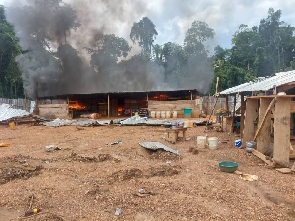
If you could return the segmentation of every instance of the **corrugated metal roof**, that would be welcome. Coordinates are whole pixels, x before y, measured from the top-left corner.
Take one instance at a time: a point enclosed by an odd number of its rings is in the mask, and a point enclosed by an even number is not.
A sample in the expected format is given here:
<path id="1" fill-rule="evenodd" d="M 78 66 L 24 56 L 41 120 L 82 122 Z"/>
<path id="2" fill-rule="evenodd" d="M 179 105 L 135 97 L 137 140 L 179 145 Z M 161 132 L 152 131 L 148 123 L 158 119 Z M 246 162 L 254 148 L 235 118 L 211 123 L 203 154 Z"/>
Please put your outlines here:
<path id="1" fill-rule="evenodd" d="M 291 70 L 293 71 L 284 72 L 280 72 L 271 77 L 261 78 L 256 79 L 256 81 L 253 81 L 242 84 L 225 90 L 219 93 L 222 94 L 229 94 L 241 92 L 254 91 L 266 91 L 279 86 L 295 81 L 295 70 Z"/>
<path id="2" fill-rule="evenodd" d="M 30 115 L 30 113 L 24 110 L 19 109 L 15 109 L 10 106 L 11 105 L 5 104 L 1 104 L 0 107 L 0 122 L 6 120 L 16 117 L 21 117 Z"/>

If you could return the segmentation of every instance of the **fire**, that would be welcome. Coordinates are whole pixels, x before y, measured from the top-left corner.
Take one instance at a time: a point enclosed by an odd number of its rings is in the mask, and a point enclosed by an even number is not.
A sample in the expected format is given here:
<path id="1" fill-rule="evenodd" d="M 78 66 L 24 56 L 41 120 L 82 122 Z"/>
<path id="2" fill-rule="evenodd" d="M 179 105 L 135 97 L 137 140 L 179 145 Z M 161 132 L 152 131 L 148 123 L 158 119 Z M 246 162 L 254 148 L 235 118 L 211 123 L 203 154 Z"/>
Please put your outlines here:
<path id="1" fill-rule="evenodd" d="M 123 107 L 118 107 L 118 116 L 122 116 Z"/>
<path id="2" fill-rule="evenodd" d="M 157 95 L 153 97 L 155 100 L 160 100 L 161 101 L 169 99 L 168 98 L 168 96 L 164 94 L 159 94 L 161 95 Z"/>
<path id="3" fill-rule="evenodd" d="M 69 104 L 69 108 L 72 109 L 78 109 L 76 110 L 86 109 L 86 106 L 76 101 L 71 101 Z"/>

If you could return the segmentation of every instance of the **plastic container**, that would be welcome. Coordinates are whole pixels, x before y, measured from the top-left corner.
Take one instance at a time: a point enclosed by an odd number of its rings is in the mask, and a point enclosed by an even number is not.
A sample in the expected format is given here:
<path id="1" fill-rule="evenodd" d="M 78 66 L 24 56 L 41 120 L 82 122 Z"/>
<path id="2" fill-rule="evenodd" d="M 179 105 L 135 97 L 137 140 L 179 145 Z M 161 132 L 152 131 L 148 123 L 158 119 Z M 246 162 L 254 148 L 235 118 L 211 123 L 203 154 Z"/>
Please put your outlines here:
<path id="1" fill-rule="evenodd" d="M 255 148 L 256 146 L 256 142 L 252 141 L 248 141 L 247 143 L 246 141 L 246 147 L 251 148 Z"/>
<path id="2" fill-rule="evenodd" d="M 235 145 L 238 149 L 239 148 L 242 146 L 242 140 L 240 139 L 236 140 L 235 141 Z"/>
<path id="3" fill-rule="evenodd" d="M 237 162 L 227 161 L 222 161 L 224 162 L 219 162 L 219 167 L 221 171 L 225 172 L 232 173 L 236 171 L 239 165 Z"/>
<path id="4" fill-rule="evenodd" d="M 171 112 L 170 111 L 166 111 L 166 118 L 170 118 L 171 116 Z"/>
<path id="5" fill-rule="evenodd" d="M 93 113 L 89 115 L 89 119 L 97 119 L 98 118 L 98 114 L 97 113 Z"/>
<path id="6" fill-rule="evenodd" d="M 197 136 L 197 147 L 200 148 L 205 148 L 206 146 L 206 136 Z"/>
<path id="7" fill-rule="evenodd" d="M 151 117 L 154 118 L 156 117 L 156 112 L 155 111 L 151 111 Z"/>
<path id="8" fill-rule="evenodd" d="M 217 149 L 218 145 L 218 138 L 216 137 L 210 137 L 207 139 L 208 141 L 209 146 L 208 144 L 209 149 L 213 149 L 211 150 Z"/>
<path id="9" fill-rule="evenodd" d="M 193 126 L 193 121 L 189 120 L 185 120 L 187 121 L 184 121 L 184 127 L 188 128 L 192 128 Z"/>
<path id="10" fill-rule="evenodd" d="M 160 114 L 161 118 L 166 118 L 166 112 L 165 111 L 161 111 L 161 116 Z"/>
<path id="11" fill-rule="evenodd" d="M 156 113 L 156 118 L 160 118 L 161 117 L 161 113 L 162 112 L 158 111 Z"/>
<path id="12" fill-rule="evenodd" d="M 192 109 L 190 108 L 184 108 L 184 118 L 190 118 L 192 113 Z"/>
<path id="13" fill-rule="evenodd" d="M 30 216 L 36 214 L 40 212 L 42 212 L 42 208 L 37 208 L 39 209 L 36 208 L 34 209 L 33 209 L 26 211 L 24 216 Z"/>
<path id="14" fill-rule="evenodd" d="M 173 111 L 172 114 L 173 118 L 177 118 L 177 111 Z"/>

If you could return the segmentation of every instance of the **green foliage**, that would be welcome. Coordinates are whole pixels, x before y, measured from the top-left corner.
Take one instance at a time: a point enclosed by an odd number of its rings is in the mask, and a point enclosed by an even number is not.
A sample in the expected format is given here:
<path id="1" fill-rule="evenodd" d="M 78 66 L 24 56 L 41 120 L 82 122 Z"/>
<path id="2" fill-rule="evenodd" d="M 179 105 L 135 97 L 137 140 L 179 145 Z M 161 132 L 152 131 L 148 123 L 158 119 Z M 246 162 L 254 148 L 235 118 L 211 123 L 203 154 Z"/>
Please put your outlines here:
<path id="1" fill-rule="evenodd" d="M 90 63 L 93 69 L 97 71 L 102 70 L 102 68 L 107 66 L 108 65 L 114 65 L 118 62 L 119 58 L 126 57 L 131 49 L 131 48 L 126 40 L 118 37 L 113 34 L 109 35 L 103 35 L 96 43 L 96 48 L 92 49 L 90 48 L 86 48 L 87 52 L 91 54 L 91 58 Z"/>
<path id="2" fill-rule="evenodd" d="M 132 43 L 138 42 L 139 46 L 142 47 L 144 53 L 151 53 L 151 49 L 155 38 L 158 34 L 153 23 L 149 18 L 145 17 L 142 19 L 138 22 L 134 22 L 133 26 L 132 26 L 130 34 L 130 39 L 134 42 Z"/>
<path id="3" fill-rule="evenodd" d="M 21 50 L 18 44 L 18 40 L 15 36 L 15 34 L 12 26 L 6 21 L 4 8 L 0 5 L 0 97 L 15 98 L 24 96 L 23 89 L 23 84 L 20 71 L 16 62 L 15 59 L 17 55 L 21 54 Z"/>
<path id="4" fill-rule="evenodd" d="M 203 43 L 205 41 L 213 38 L 215 34 L 213 29 L 212 29 L 204 22 L 198 21 L 194 21 L 192 24 L 191 28 L 188 29 L 184 40 L 185 46 L 185 51 L 190 55 L 207 56 L 208 51 L 206 49 Z"/>
<path id="5" fill-rule="evenodd" d="M 211 94 L 215 89 L 216 76 L 220 78 L 219 85 L 219 91 L 235 86 L 253 79 L 257 77 L 261 77 L 270 76 L 277 72 L 295 69 L 294 60 L 295 52 L 294 50 L 295 46 L 294 27 L 289 26 L 284 22 L 280 20 L 281 14 L 280 10 L 275 11 L 271 7 L 268 12 L 268 17 L 260 20 L 259 26 L 254 26 L 251 28 L 244 24 L 240 25 L 238 31 L 233 35 L 232 42 L 233 45 L 231 49 L 224 49 L 219 46 L 215 48 L 215 55 L 213 56 L 215 73 L 214 82 L 211 89 Z"/>

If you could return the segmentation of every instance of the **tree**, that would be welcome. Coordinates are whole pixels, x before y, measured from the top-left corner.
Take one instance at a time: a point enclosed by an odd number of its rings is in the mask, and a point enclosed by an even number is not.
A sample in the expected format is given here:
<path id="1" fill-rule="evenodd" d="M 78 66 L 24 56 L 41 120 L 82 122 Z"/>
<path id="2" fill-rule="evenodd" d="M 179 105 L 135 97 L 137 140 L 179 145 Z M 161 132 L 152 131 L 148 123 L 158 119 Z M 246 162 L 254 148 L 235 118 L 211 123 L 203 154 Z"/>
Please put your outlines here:
<path id="1" fill-rule="evenodd" d="M 136 23 L 135 21 L 131 29 L 130 36 L 131 41 L 132 39 L 133 44 L 136 42 L 138 42 L 139 46 L 142 48 L 143 52 L 151 54 L 151 48 L 153 44 L 155 38 L 158 34 L 155 28 L 155 26 L 149 18 L 145 17 L 138 22 Z"/>
<path id="2" fill-rule="evenodd" d="M 180 77 L 183 73 L 183 67 L 186 65 L 188 57 L 182 46 L 176 43 L 173 43 L 169 42 L 164 44 L 162 52 L 165 70 L 165 78 L 172 77 L 173 75 L 175 79 L 176 78 Z"/>
<path id="3" fill-rule="evenodd" d="M 35 98 L 35 83 L 38 81 L 40 93 L 42 90 L 44 96 L 49 95 L 44 92 L 50 92 L 53 83 L 64 73 L 63 70 L 67 70 L 70 66 L 67 62 L 57 59 L 54 47 L 62 46 L 63 41 L 65 42 L 64 47 L 59 48 L 58 54 L 61 55 L 63 51 L 71 52 L 69 45 L 67 44 L 66 34 L 71 30 L 76 30 L 79 26 L 77 19 L 76 11 L 69 5 L 62 2 L 62 0 L 34 0 L 34 4 L 29 6 L 8 8 L 7 15 L 9 19 L 13 24 L 20 38 L 20 44 L 24 52 L 24 53 L 16 58 L 18 65 L 21 69 L 26 93 L 30 98 Z M 67 67 L 60 67 L 64 64 L 67 64 Z M 76 63 L 71 65 L 76 67 L 78 63 Z"/>
<path id="4" fill-rule="evenodd" d="M 118 61 L 120 57 L 126 57 L 131 49 L 131 47 L 129 47 L 128 43 L 125 39 L 118 37 L 113 34 L 109 35 L 103 35 L 96 43 L 96 48 L 92 49 L 90 48 L 86 48 L 86 49 L 91 55 L 91 59 L 90 63 L 93 69 L 101 72 L 104 69 L 109 65 L 115 65 Z"/>
<path id="5" fill-rule="evenodd" d="M 212 29 L 204 22 L 198 21 L 194 21 L 192 24 L 191 28 L 188 29 L 186 33 L 184 41 L 185 45 L 185 50 L 191 55 L 199 55 L 203 54 L 207 56 L 207 51 L 203 43 L 208 40 L 213 38 L 215 34 L 213 29 Z"/>
<path id="6" fill-rule="evenodd" d="M 2 97 L 13 98 L 22 97 L 24 94 L 22 82 L 21 73 L 15 60 L 18 55 L 22 53 L 13 29 L 13 26 L 7 22 L 5 15 L 4 7 L 0 5 L 0 96 Z"/>
<path id="7" fill-rule="evenodd" d="M 62 35 L 64 38 L 64 43 L 67 44 L 67 40 L 66 35 L 67 37 L 67 32 L 72 29 L 76 31 L 79 26 L 80 28 L 80 24 L 76 21 L 78 20 L 76 10 L 75 10 L 68 4 L 64 3 L 64 4 L 57 8 L 56 12 L 54 13 L 56 14 L 55 19 L 55 32 L 58 38 L 60 38 Z"/>

